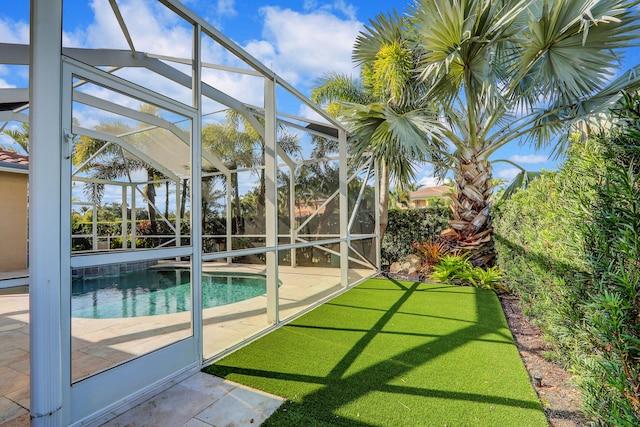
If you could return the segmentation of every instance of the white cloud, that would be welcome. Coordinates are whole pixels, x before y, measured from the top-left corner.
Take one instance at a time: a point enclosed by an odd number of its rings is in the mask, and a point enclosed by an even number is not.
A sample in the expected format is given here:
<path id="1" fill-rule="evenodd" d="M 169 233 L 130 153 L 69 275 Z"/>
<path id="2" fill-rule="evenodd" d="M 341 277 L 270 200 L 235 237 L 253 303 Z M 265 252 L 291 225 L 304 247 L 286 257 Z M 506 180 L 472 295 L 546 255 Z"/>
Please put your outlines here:
<path id="1" fill-rule="evenodd" d="M 333 71 L 350 74 L 354 72 L 351 57 L 353 43 L 363 24 L 353 18 L 344 20 L 322 10 L 306 13 L 297 12 L 290 9 L 281 9 L 277 7 L 265 7 L 261 9 L 264 18 L 263 36 L 267 40 L 258 42 L 252 41 L 248 45 L 255 56 L 278 73 L 292 84 L 309 86 L 315 78 L 327 72 Z M 272 49 L 266 49 L 265 41 L 272 45 Z M 257 46 L 261 48 L 260 52 L 257 51 Z"/>
<path id="2" fill-rule="evenodd" d="M 303 5 L 303 9 L 306 11 L 313 10 L 311 9 L 316 9 L 317 7 L 318 2 L 315 0 L 304 0 Z"/>
<path id="3" fill-rule="evenodd" d="M 517 174 L 521 172 L 521 170 L 517 168 L 509 168 L 499 171 L 497 174 L 498 177 L 508 181 L 511 181 Z"/>
<path id="4" fill-rule="evenodd" d="M 333 9 L 342 12 L 350 20 L 356 20 L 356 14 L 357 8 L 351 4 L 347 4 L 344 0 L 336 0 L 332 6 Z"/>
<path id="5" fill-rule="evenodd" d="M 521 164 L 533 164 L 546 163 L 548 160 L 548 156 L 544 155 L 528 154 L 530 155 L 514 155 L 510 157 L 510 160 L 516 163 Z"/>
<path id="6" fill-rule="evenodd" d="M 303 118 L 324 123 L 328 123 L 328 121 L 318 113 L 306 104 L 301 104 L 299 109 L 296 115 Z"/>
<path id="7" fill-rule="evenodd" d="M 235 0 L 217 0 L 217 12 L 219 16 L 227 16 L 231 17 L 237 15 L 237 12 L 234 7 Z"/>
<path id="8" fill-rule="evenodd" d="M 275 46 L 271 43 L 267 41 L 261 40 L 252 40 L 246 44 L 245 49 L 248 53 L 255 57 L 268 66 L 271 64 L 276 57 L 276 50 Z"/>
<path id="9" fill-rule="evenodd" d="M 7 82 L 6 80 L 2 79 L 0 79 L 0 88 L 16 88 L 16 86 Z"/>
<path id="10" fill-rule="evenodd" d="M 431 187 L 436 186 L 443 185 L 443 182 L 439 178 L 427 176 L 423 176 L 417 183 L 420 188 L 425 187 Z"/>
<path id="11" fill-rule="evenodd" d="M 29 30 L 29 23 L 22 21 L 15 21 L 4 18 L 0 18 L 0 42 L 7 43 L 28 44 L 30 39 Z"/>
<path id="12" fill-rule="evenodd" d="M 225 93 L 242 102 L 260 107 L 264 104 L 263 96 L 264 88 L 264 80 L 253 76 L 233 74 L 228 72 L 222 72 L 214 70 L 205 70 L 202 75 L 202 81 L 215 88 L 223 89 Z"/>

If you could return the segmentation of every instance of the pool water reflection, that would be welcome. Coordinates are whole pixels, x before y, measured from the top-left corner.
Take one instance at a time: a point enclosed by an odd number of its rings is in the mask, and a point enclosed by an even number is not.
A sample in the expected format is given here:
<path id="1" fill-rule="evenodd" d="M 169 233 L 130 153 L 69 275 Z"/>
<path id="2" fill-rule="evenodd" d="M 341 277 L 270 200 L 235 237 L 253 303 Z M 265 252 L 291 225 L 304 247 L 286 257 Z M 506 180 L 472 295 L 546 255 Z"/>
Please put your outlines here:
<path id="1" fill-rule="evenodd" d="M 190 270 L 185 268 L 168 268 L 164 267 L 122 273 L 108 276 L 72 278 L 72 317 L 87 318 L 124 318 L 177 313 L 191 310 L 191 295 Z M 203 308 L 215 307 L 245 300 L 266 294 L 266 279 L 265 275 L 217 272 L 202 272 L 202 294 Z"/>

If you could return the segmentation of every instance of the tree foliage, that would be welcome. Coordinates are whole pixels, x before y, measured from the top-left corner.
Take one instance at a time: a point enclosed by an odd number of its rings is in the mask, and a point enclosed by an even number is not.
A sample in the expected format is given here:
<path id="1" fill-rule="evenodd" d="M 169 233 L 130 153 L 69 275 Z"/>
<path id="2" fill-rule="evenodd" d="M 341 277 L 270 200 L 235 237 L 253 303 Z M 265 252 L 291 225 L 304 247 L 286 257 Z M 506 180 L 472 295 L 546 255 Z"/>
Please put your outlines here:
<path id="1" fill-rule="evenodd" d="M 579 375 L 586 410 L 598 425 L 634 426 L 640 424 L 640 257 L 640 116 L 640 95 L 626 95 L 614 113 L 620 120 L 608 131 L 585 141 L 574 140 L 566 162 L 558 173 L 548 173 L 532 183 L 529 189 L 517 193 L 500 207 L 496 223 L 499 265 L 506 273 L 509 286 L 520 294 L 530 313 L 535 316 L 565 362 Z"/>
<path id="2" fill-rule="evenodd" d="M 352 151 L 356 157 L 368 151 L 378 154 L 401 177 L 411 176 L 410 164 L 400 161 L 405 158 L 431 162 L 440 174 L 452 169 L 457 192 L 452 198 L 454 216 L 445 235 L 459 250 L 472 252 L 475 264 L 491 263 L 494 256 L 491 199 L 493 188 L 492 160 L 497 150 L 510 143 L 529 143 L 538 150 L 560 141 L 559 150 L 566 146 L 559 137 L 573 124 L 606 111 L 620 96 L 620 90 L 639 87 L 640 75 L 633 69 L 612 82 L 613 72 L 619 68 L 624 49 L 631 45 L 640 32 L 639 0 L 564 0 L 556 2 L 519 0 L 417 0 L 404 16 L 380 15 L 366 27 L 356 40 L 353 56 L 355 63 L 363 68 L 363 87 L 370 92 L 373 102 L 364 105 L 344 103 L 338 115 L 350 126 Z"/>

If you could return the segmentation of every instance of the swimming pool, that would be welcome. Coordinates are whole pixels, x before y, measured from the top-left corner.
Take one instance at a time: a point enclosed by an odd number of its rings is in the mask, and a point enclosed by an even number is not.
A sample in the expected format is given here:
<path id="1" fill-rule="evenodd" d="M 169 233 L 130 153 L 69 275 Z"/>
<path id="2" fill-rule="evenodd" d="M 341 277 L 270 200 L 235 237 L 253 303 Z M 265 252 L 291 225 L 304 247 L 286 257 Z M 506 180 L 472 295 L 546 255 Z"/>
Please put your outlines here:
<path id="1" fill-rule="evenodd" d="M 183 268 L 156 268 L 139 271 L 126 272 L 108 276 L 73 278 L 71 304 L 72 317 L 81 318 L 125 318 L 176 313 L 191 310 L 191 295 L 190 270 Z M 231 272 L 202 272 L 202 296 L 203 308 L 216 307 L 256 297 L 266 293 L 266 276 L 257 274 Z"/>

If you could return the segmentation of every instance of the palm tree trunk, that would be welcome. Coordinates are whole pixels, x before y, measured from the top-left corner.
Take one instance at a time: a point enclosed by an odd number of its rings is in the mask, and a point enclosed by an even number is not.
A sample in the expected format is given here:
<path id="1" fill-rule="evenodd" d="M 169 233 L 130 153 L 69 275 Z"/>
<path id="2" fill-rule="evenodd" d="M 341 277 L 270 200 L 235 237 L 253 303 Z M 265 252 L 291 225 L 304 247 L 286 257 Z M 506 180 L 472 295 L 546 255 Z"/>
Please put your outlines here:
<path id="1" fill-rule="evenodd" d="M 456 189 L 456 193 L 451 195 L 452 201 L 452 208 L 454 219 L 449 221 L 449 228 L 442 232 L 442 236 L 447 239 L 452 249 L 460 253 L 469 253 L 473 264 L 479 266 L 489 266 L 493 264 L 495 257 L 495 252 L 493 238 L 493 230 L 491 214 L 492 172 L 490 163 L 486 160 L 480 160 L 474 155 L 469 158 L 462 157 L 458 158 L 459 166 L 455 171 L 454 177 Z"/>
<path id="2" fill-rule="evenodd" d="M 157 233 L 156 211 L 154 207 L 155 203 L 155 197 L 156 193 L 154 184 L 152 182 L 154 179 L 154 175 L 152 171 L 148 168 L 147 173 L 148 184 L 146 186 L 146 196 L 148 203 L 148 207 L 150 226 L 152 233 L 155 234 Z"/>
<path id="3" fill-rule="evenodd" d="M 239 191 L 239 185 L 237 173 L 232 175 L 232 183 L 234 191 L 235 215 L 235 234 L 239 235 L 243 233 L 242 220 Z"/>
<path id="4" fill-rule="evenodd" d="M 386 229 L 388 225 L 388 214 L 390 177 L 389 171 L 385 161 L 380 161 L 380 182 L 379 201 L 380 223 L 380 242 L 382 242 Z"/>
<path id="5" fill-rule="evenodd" d="M 182 189 L 180 207 L 180 212 L 179 216 L 181 219 L 184 218 L 186 207 L 187 196 L 188 186 L 188 181 L 187 179 L 183 179 L 182 185 Z"/>
<path id="6" fill-rule="evenodd" d="M 265 184 L 266 180 L 265 171 L 266 170 L 262 169 L 260 179 L 258 198 L 257 202 L 256 211 L 256 219 L 255 224 L 257 228 L 256 233 L 263 233 L 265 224 L 265 216 L 266 194 L 266 186 Z"/>
<path id="7" fill-rule="evenodd" d="M 166 190 L 165 199 L 165 210 L 164 215 L 168 220 L 169 214 L 169 189 L 170 191 L 169 183 L 167 180 L 165 183 L 165 192 Z"/>

